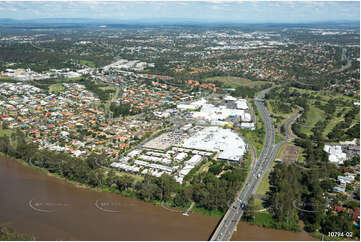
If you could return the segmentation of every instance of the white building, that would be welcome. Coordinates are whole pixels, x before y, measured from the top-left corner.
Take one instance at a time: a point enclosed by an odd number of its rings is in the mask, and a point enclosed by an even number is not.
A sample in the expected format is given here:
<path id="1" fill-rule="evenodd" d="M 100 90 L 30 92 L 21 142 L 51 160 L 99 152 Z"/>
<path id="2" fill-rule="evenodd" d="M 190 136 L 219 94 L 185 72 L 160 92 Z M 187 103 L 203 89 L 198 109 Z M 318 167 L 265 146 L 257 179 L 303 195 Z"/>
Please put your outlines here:
<path id="1" fill-rule="evenodd" d="M 181 152 L 183 153 L 178 153 L 174 159 L 174 160 L 178 162 L 182 161 L 187 157 L 187 153 L 185 153 Z"/>
<path id="2" fill-rule="evenodd" d="M 338 176 L 337 179 L 340 183 L 346 185 L 344 184 L 351 183 L 354 179 L 355 177 L 353 176 Z"/>
<path id="3" fill-rule="evenodd" d="M 202 158 L 202 156 L 198 155 L 193 155 L 191 159 L 185 162 L 185 164 L 187 164 L 195 166 L 201 162 Z"/>
<path id="4" fill-rule="evenodd" d="M 227 96 L 223 99 L 226 101 L 236 101 L 237 99 L 235 97 L 229 96 Z"/>
<path id="5" fill-rule="evenodd" d="M 120 163 L 114 162 L 110 165 L 110 166 L 117 169 L 124 170 L 128 172 L 139 172 L 140 168 L 138 167 L 128 165 Z"/>
<path id="6" fill-rule="evenodd" d="M 154 112 L 154 115 L 160 118 L 168 118 L 170 115 L 170 113 L 165 111 L 163 112 Z"/>
<path id="7" fill-rule="evenodd" d="M 339 164 L 343 164 L 343 163 L 347 158 L 347 154 L 342 151 L 342 147 L 339 145 L 335 145 L 333 146 L 329 145 L 325 145 L 324 147 L 324 151 L 328 153 L 329 153 L 329 161 L 335 163 Z"/>
<path id="8" fill-rule="evenodd" d="M 237 109 L 247 110 L 248 108 L 247 100 L 245 99 L 240 99 L 235 102 L 237 107 Z"/>
<path id="9" fill-rule="evenodd" d="M 193 110 L 197 109 L 201 107 L 208 102 L 203 98 L 202 99 L 195 101 L 189 104 L 179 104 L 177 105 L 177 109 L 186 110 Z"/>
<path id="10" fill-rule="evenodd" d="M 136 150 L 138 149 L 134 150 L 127 154 L 129 155 L 126 156 L 133 158 L 139 155 L 142 151 L 140 150 Z"/>
<path id="11" fill-rule="evenodd" d="M 251 115 L 250 113 L 246 112 L 244 112 L 242 116 L 241 114 L 241 120 L 244 122 L 250 122 L 252 120 Z"/>
<path id="12" fill-rule="evenodd" d="M 204 119 L 210 121 L 223 121 L 229 117 L 244 116 L 244 112 L 243 110 L 233 109 L 229 109 L 224 106 L 221 106 L 217 107 L 211 104 L 205 104 L 200 111 L 201 112 L 194 112 L 193 114 L 193 118 Z"/>
<path id="13" fill-rule="evenodd" d="M 246 152 L 246 148 L 247 146 L 243 139 L 229 129 L 225 129 L 218 127 L 207 127 L 198 132 L 189 138 L 185 139 L 182 146 L 186 148 L 203 150 L 215 152 L 219 152 L 218 158 L 226 160 L 235 161 L 239 161 L 243 157 Z"/>
<path id="14" fill-rule="evenodd" d="M 183 177 L 187 175 L 187 174 L 195 167 L 191 165 L 187 165 L 182 169 L 181 169 L 179 173 L 180 177 Z"/>
<path id="15" fill-rule="evenodd" d="M 242 122 L 240 127 L 243 129 L 247 129 L 254 130 L 255 128 L 255 124 L 253 123 L 248 123 Z"/>

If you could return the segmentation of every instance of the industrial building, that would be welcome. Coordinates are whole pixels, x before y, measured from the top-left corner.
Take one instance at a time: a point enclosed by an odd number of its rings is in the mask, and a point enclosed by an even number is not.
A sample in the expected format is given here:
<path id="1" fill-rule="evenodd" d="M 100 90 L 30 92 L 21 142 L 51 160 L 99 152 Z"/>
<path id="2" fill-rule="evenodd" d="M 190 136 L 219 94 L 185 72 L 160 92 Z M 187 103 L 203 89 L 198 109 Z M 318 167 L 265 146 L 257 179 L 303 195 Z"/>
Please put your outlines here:
<path id="1" fill-rule="evenodd" d="M 186 148 L 203 150 L 208 151 L 215 152 L 219 152 L 218 158 L 223 160 L 239 162 L 242 158 L 246 152 L 247 146 L 243 139 L 231 130 L 218 127 L 210 126 L 212 127 L 207 127 L 188 138 L 184 140 L 182 146 Z"/>

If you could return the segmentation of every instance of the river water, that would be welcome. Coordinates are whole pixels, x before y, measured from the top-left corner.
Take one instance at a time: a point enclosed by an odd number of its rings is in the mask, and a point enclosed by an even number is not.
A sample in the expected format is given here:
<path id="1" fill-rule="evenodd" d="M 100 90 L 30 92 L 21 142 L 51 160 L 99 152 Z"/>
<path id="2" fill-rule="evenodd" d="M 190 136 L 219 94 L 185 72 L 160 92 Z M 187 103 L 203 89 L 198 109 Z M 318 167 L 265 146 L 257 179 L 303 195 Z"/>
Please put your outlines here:
<path id="1" fill-rule="evenodd" d="M 0 223 L 6 222 L 19 232 L 30 233 L 34 234 L 38 240 L 207 240 L 218 222 L 216 218 L 194 214 L 185 217 L 180 213 L 171 212 L 161 207 L 131 198 L 127 198 L 112 193 L 98 192 L 87 189 L 79 188 L 66 181 L 45 175 L 33 169 L 24 166 L 15 161 L 0 156 Z M 232 240 L 308 240 L 313 239 L 305 232 L 296 233 L 266 229 L 244 223 L 239 223 L 237 231 L 233 236 Z"/>

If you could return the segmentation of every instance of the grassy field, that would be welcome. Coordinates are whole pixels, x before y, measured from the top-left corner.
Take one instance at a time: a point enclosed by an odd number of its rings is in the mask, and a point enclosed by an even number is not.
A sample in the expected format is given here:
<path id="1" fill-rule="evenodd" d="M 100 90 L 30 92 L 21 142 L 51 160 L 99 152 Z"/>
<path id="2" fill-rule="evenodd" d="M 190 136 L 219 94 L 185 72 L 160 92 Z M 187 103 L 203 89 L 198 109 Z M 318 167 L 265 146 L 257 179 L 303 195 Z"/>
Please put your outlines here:
<path id="1" fill-rule="evenodd" d="M 328 123 L 323 133 L 323 137 L 327 138 L 327 134 L 340 122 L 344 121 L 344 116 L 353 106 L 353 102 L 357 102 L 360 100 L 356 97 L 351 97 L 340 94 L 336 94 L 332 92 L 327 90 L 315 91 L 296 88 L 293 87 L 289 89 L 298 93 L 311 95 L 313 96 L 309 97 L 310 109 L 306 115 L 306 122 L 305 126 L 301 127 L 302 132 L 308 135 L 312 134 L 311 130 L 315 125 L 318 121 L 326 119 L 326 113 L 318 108 L 315 104 L 316 101 L 321 103 L 323 105 L 327 104 L 330 99 L 335 100 L 339 100 L 348 104 L 336 104 L 336 113 L 332 114 L 331 119 Z M 359 115 L 357 115 L 357 119 L 353 120 L 352 125 L 356 124 L 359 120 Z M 338 112 L 342 112 L 341 116 L 337 117 Z"/>
<path id="2" fill-rule="evenodd" d="M 65 88 L 61 83 L 57 83 L 57 84 L 50 85 L 49 87 L 49 91 L 52 92 L 59 92 L 64 90 Z"/>
<path id="3" fill-rule="evenodd" d="M 203 79 L 203 81 L 218 81 L 222 82 L 227 86 L 234 88 L 238 87 L 239 86 L 245 86 L 253 88 L 258 86 L 271 83 L 272 82 L 260 81 L 252 81 L 248 79 L 238 77 L 234 77 L 230 76 L 231 77 L 223 76 L 215 76 L 217 77 L 212 77 Z"/>
<path id="4" fill-rule="evenodd" d="M 348 101 L 353 102 L 358 101 L 358 98 L 346 96 L 342 94 L 338 93 L 337 94 L 331 91 L 326 90 L 316 91 L 303 89 L 299 88 L 291 87 L 290 90 L 295 90 L 299 93 L 306 94 L 310 94 L 314 96 L 313 100 L 314 99 L 315 99 L 319 101 L 326 101 L 326 102 L 330 99 L 337 99 L 339 98 Z"/>
<path id="5" fill-rule="evenodd" d="M 240 134 L 250 143 L 254 146 L 257 156 L 258 158 L 263 148 L 264 138 L 265 140 L 265 135 L 261 136 L 259 132 L 260 132 L 262 128 L 265 133 L 264 122 L 264 121 L 262 117 L 258 111 L 256 113 L 256 109 L 254 104 L 253 101 L 251 106 L 250 104 L 250 109 L 251 107 L 256 116 L 256 122 L 255 127 L 256 125 L 256 130 L 251 131 L 253 130 L 240 129 Z"/>
<path id="6" fill-rule="evenodd" d="M 263 202 L 263 200 L 258 198 L 255 198 L 255 209 L 257 210 L 264 209 Z"/>
<path id="7" fill-rule="evenodd" d="M 249 107 L 252 112 L 254 113 L 256 121 L 255 123 L 255 127 L 256 129 L 260 129 L 263 128 L 264 130 L 264 120 L 262 116 L 256 107 L 256 106 L 253 100 L 250 103 Z"/>
<path id="8" fill-rule="evenodd" d="M 335 114 L 331 120 L 327 125 L 323 133 L 324 137 L 328 137 L 327 136 L 337 124 L 344 121 L 344 118 L 345 114 L 351 110 L 351 107 L 345 107 L 345 110 L 339 110 L 335 112 Z M 353 120 L 351 125 L 350 127 L 357 123 L 360 119 L 360 115 L 356 115 L 357 118 Z M 336 116 L 337 112 L 338 113 L 341 112 L 342 112 L 342 115 L 339 117 Z"/>
<path id="9" fill-rule="evenodd" d="M 276 159 L 280 159 L 282 156 L 282 154 L 286 146 L 292 144 L 290 143 L 286 143 L 282 145 L 279 150 L 276 156 Z"/>
<path id="10" fill-rule="evenodd" d="M 116 92 L 116 87 L 108 86 L 104 86 L 106 87 L 99 87 L 99 89 L 106 91 L 107 90 L 111 90 L 112 92 Z"/>
<path id="11" fill-rule="evenodd" d="M 324 113 L 325 112 L 320 109 L 312 105 L 311 105 L 309 110 L 306 114 L 306 122 L 301 128 L 302 132 L 308 135 L 310 135 L 312 134 L 311 130 L 315 125 L 318 121 L 323 120 L 325 115 Z"/>
<path id="12" fill-rule="evenodd" d="M 257 225 L 262 227 L 273 228 L 274 226 L 274 222 L 272 216 L 266 211 L 264 212 L 259 212 L 255 214 L 255 218 L 252 220 L 248 222 L 253 225 Z"/>
<path id="13" fill-rule="evenodd" d="M 60 88 L 60 86 L 56 84 L 69 83 L 78 83 L 81 79 L 82 81 L 83 77 L 77 77 L 75 78 L 64 78 L 43 80 L 34 80 L 29 83 L 30 84 L 45 90 L 50 90 L 50 86 L 51 87 L 56 90 L 58 88 Z"/>
<path id="14" fill-rule="evenodd" d="M 304 156 L 303 155 L 303 148 L 300 148 L 300 150 L 297 160 L 297 162 L 304 162 L 305 160 Z"/>
<path id="15" fill-rule="evenodd" d="M 86 65 L 90 67 L 95 67 L 95 63 L 93 61 L 87 60 L 82 60 L 84 59 L 80 60 L 79 59 L 79 63 L 83 65 Z"/>
<path id="16" fill-rule="evenodd" d="M 269 172 L 267 172 L 264 176 L 260 184 L 257 189 L 256 194 L 259 195 L 265 195 L 268 190 L 269 192 Z"/>
<path id="17" fill-rule="evenodd" d="M 6 129 L 7 130 L 2 129 L 1 125 L 0 128 L 0 136 L 6 136 L 4 135 L 10 136 L 11 134 L 14 130 Z"/>
<path id="18" fill-rule="evenodd" d="M 240 134 L 249 142 L 254 146 L 257 156 L 258 158 L 263 148 L 263 144 L 264 143 L 260 142 L 259 137 L 255 132 L 256 131 L 246 130 L 240 130 Z"/>
<path id="19" fill-rule="evenodd" d="M 268 171 L 263 177 L 261 182 L 258 187 L 256 193 L 258 195 L 266 195 L 266 192 L 269 191 L 269 177 L 270 171 Z M 271 169 L 272 171 L 273 167 L 277 164 L 275 161 L 272 165 Z"/>
<path id="20" fill-rule="evenodd" d="M 264 227 L 272 227 L 273 223 L 273 219 L 271 215 L 267 212 L 259 212 L 261 213 L 256 213 L 255 219 L 254 220 L 254 224 Z"/>
<path id="21" fill-rule="evenodd" d="M 191 211 L 197 213 L 217 218 L 223 218 L 221 217 L 225 214 L 224 213 L 218 210 L 207 210 L 207 209 L 195 206 L 194 206 Z"/>
<path id="22" fill-rule="evenodd" d="M 325 128 L 323 133 L 324 137 L 327 137 L 327 134 L 331 132 L 332 130 L 337 124 L 338 123 L 344 120 L 343 116 L 339 117 L 336 117 L 331 120 L 327 125 Z"/>
<path id="23" fill-rule="evenodd" d="M 281 135 L 277 134 L 275 136 L 275 144 L 276 144 L 280 143 L 283 139 L 283 137 Z"/>

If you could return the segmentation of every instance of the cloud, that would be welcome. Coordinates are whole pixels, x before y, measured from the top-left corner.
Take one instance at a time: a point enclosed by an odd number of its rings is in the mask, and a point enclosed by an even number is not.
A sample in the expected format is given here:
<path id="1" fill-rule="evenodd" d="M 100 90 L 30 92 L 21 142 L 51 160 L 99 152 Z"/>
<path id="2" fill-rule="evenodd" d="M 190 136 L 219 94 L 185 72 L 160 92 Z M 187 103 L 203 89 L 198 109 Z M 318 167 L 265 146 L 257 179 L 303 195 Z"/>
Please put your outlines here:
<path id="1" fill-rule="evenodd" d="M 292 1 L 288 2 L 280 1 L 275 2 L 269 1 L 263 2 L 245 1 L 241 2 L 223 1 L 159 1 L 155 2 L 143 1 L 123 1 L 119 2 L 109 1 L 63 1 L 43 1 L 3 2 L 0 0 L 0 16 L 21 19 L 37 18 L 46 16 L 88 18 L 105 18 L 132 19 L 151 18 L 155 16 L 158 18 L 194 18 L 208 20 L 222 20 L 254 22 L 271 22 L 286 21 L 291 18 L 295 21 L 323 21 L 348 19 L 359 20 L 360 2 L 308 2 Z"/>

